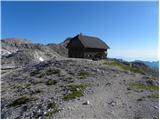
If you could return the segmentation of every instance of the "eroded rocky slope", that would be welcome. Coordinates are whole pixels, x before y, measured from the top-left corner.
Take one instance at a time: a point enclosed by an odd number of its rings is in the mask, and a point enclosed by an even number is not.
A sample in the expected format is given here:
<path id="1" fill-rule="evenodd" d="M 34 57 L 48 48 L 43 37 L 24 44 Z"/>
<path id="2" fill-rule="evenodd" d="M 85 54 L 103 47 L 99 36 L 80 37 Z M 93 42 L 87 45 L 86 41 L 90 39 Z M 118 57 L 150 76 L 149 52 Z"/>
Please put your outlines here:
<path id="1" fill-rule="evenodd" d="M 56 44 L 51 44 L 47 45 L 39 44 L 32 43 L 27 40 L 23 39 L 19 39 L 11 38 L 9 39 L 2 39 L 1 42 L 1 54 L 2 68 L 7 68 L 20 67 L 29 64 L 37 63 L 42 61 L 52 59 L 50 58 L 61 57 L 66 57 L 67 53 L 67 49 L 64 46 Z"/>

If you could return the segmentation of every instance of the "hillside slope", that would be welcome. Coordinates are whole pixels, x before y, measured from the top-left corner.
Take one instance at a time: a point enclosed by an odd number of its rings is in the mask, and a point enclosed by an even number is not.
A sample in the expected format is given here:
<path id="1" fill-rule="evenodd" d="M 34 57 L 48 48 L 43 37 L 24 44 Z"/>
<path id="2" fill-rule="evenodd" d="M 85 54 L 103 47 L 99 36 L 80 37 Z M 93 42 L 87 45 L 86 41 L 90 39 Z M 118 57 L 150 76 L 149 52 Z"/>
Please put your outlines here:
<path id="1" fill-rule="evenodd" d="M 108 63 L 108 61 L 96 61 L 81 59 L 56 58 L 54 59 L 40 62 L 40 63 L 32 65 L 28 65 L 23 68 L 19 68 L 9 73 L 2 76 L 2 97 L 1 101 L 2 111 L 1 117 L 4 118 L 60 118 L 91 118 L 102 118 L 106 119 L 113 118 L 145 118 L 149 119 L 155 118 L 159 118 L 158 95 L 159 84 L 158 79 L 154 79 L 150 77 L 146 74 L 139 73 L 128 69 L 124 69 L 117 65 Z"/>

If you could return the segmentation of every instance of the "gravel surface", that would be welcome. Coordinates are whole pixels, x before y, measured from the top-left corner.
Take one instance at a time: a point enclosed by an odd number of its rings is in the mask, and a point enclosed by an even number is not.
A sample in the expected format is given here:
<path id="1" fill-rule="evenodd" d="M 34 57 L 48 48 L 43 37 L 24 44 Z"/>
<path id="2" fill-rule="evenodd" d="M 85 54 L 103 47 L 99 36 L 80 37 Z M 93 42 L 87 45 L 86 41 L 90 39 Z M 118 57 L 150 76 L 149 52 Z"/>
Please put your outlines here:
<path id="1" fill-rule="evenodd" d="M 80 119 L 87 118 L 93 119 L 94 118 L 100 119 L 101 118 L 107 119 L 111 118 L 132 119 L 143 118 L 152 119 L 159 118 L 159 112 L 158 91 L 157 87 L 159 83 L 158 84 L 158 80 L 152 80 L 146 75 L 131 72 L 123 70 L 117 67 L 112 66 L 103 64 L 101 61 L 95 61 L 82 59 L 54 58 L 54 59 L 46 61 L 41 62 L 37 64 L 28 65 L 23 68 L 14 69 L 4 73 L 1 79 L 2 83 L 1 96 L 2 96 L 1 103 L 1 118 L 67 118 L 76 118 Z M 134 83 L 147 86 L 151 86 L 151 88 L 145 88 L 144 86 L 140 88 L 134 88 Z"/>

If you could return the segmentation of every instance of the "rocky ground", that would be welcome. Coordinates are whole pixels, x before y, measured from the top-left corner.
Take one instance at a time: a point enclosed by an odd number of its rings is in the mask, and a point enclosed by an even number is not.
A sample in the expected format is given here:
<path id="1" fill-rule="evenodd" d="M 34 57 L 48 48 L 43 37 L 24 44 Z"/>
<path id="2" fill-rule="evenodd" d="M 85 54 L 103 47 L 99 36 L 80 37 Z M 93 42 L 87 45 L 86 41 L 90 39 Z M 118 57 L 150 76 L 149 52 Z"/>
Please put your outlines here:
<path id="1" fill-rule="evenodd" d="M 96 119 L 102 118 L 106 119 L 113 118 L 132 118 L 139 119 L 137 118 L 158 119 L 159 117 L 159 102 L 158 85 L 159 83 L 157 78 L 150 77 L 149 75 L 126 70 L 116 66 L 108 64 L 104 64 L 104 61 L 96 61 L 81 59 L 72 59 L 60 57 L 61 58 L 53 58 L 50 60 L 42 61 L 38 63 L 26 65 L 25 67 L 10 69 L 6 70 L 2 70 L 1 87 L 1 118 L 68 118 L 77 118 L 81 119 L 86 118 L 98 118 Z"/>

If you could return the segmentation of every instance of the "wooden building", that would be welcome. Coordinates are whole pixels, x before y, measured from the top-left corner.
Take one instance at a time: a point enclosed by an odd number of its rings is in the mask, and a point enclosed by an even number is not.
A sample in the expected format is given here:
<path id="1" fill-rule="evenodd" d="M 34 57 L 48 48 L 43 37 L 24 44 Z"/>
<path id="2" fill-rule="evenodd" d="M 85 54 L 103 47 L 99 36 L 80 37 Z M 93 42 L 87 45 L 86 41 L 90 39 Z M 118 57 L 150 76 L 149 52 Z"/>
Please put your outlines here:
<path id="1" fill-rule="evenodd" d="M 88 36 L 80 34 L 76 35 L 75 37 L 71 38 L 69 42 L 66 47 L 68 48 L 68 57 L 73 58 L 79 58 L 96 59 L 103 59 L 107 57 L 107 50 L 110 49 L 108 45 L 100 39 L 96 37 Z"/>

